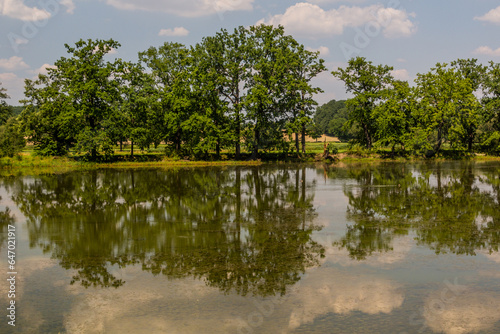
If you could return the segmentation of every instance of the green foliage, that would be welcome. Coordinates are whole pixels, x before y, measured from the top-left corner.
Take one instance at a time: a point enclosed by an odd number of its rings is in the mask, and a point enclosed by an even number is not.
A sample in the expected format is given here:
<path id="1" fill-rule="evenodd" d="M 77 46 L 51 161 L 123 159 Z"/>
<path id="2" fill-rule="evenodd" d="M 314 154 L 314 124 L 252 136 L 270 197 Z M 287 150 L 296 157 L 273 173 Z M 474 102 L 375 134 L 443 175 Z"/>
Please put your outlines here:
<path id="1" fill-rule="evenodd" d="M 480 118 L 480 107 L 479 103 L 474 95 L 474 90 L 473 81 L 466 77 L 458 70 L 454 68 L 448 68 L 446 64 L 439 63 L 426 74 L 418 74 L 416 81 L 419 100 L 419 107 L 417 113 L 419 127 L 427 132 L 428 139 L 433 146 L 431 154 L 433 155 L 439 152 L 444 141 L 450 139 L 458 146 L 465 147 L 471 150 L 476 135 L 476 131 L 479 126 Z"/>
<path id="2" fill-rule="evenodd" d="M 338 147 L 334 144 L 333 143 L 329 143 L 327 146 L 327 152 L 330 154 L 334 154 L 332 155 L 338 154 Z"/>
<path id="3" fill-rule="evenodd" d="M 345 100 L 335 101 L 337 100 L 332 100 L 327 103 L 317 108 L 314 117 L 314 123 L 320 133 L 332 136 L 337 137 L 343 141 L 347 141 L 354 138 L 355 134 L 355 126 L 348 126 L 346 124 L 349 119 L 349 114 Z"/>
<path id="4" fill-rule="evenodd" d="M 72 47 L 66 44 L 66 49 L 71 58 L 61 58 L 54 63 L 55 67 L 48 69 L 48 75 L 40 75 L 36 81 L 26 80 L 26 93 L 27 99 L 24 103 L 26 107 L 22 117 L 25 127 L 30 139 L 38 147 L 38 151 L 48 154 L 64 154 L 69 146 L 76 144 L 79 151 L 87 152 L 94 160 L 99 152 L 108 152 L 112 138 L 111 133 L 112 125 L 107 121 L 112 118 L 115 110 L 113 106 L 120 100 L 119 79 L 122 69 L 120 61 L 108 62 L 104 60 L 105 55 L 120 46 L 118 42 L 112 40 L 81 40 Z"/>
<path id="5" fill-rule="evenodd" d="M 4 87 L 0 87 L 0 157 L 7 156 L 12 157 L 16 154 L 22 151 L 26 144 L 17 119 L 13 115 L 12 109 L 6 103 L 5 99 L 9 98 Z"/>
<path id="6" fill-rule="evenodd" d="M 19 122 L 17 118 L 11 116 L 5 124 L 0 126 L 0 157 L 6 156 L 11 157 L 21 152 L 24 148 L 26 144 L 24 137 L 20 128 Z"/>
<path id="7" fill-rule="evenodd" d="M 0 125 L 1 125 L 5 124 L 10 117 L 14 115 L 13 114 L 11 107 L 8 106 L 5 100 L 9 98 L 9 97 L 6 92 L 5 88 L 1 87 L 1 82 L 0 84 Z"/>
<path id="8" fill-rule="evenodd" d="M 347 101 L 346 105 L 349 111 L 349 117 L 346 125 L 351 128 L 356 122 L 358 131 L 354 140 L 369 149 L 371 149 L 374 142 L 377 129 L 375 125 L 374 109 L 386 96 L 388 91 L 394 80 L 391 74 L 392 67 L 380 65 L 376 66 L 362 57 L 349 59 L 348 67 L 344 69 L 341 68 L 331 73 L 336 77 L 344 82 L 346 86 L 346 91 L 353 94 L 353 98 Z"/>

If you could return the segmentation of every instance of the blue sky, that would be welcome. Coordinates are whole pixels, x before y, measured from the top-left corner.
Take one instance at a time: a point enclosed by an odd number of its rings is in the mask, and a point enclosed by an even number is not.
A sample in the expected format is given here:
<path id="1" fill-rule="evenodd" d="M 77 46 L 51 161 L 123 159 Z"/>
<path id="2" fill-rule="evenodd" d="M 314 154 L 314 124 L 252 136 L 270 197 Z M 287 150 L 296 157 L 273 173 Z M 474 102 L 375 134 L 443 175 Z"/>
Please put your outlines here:
<path id="1" fill-rule="evenodd" d="M 159 46 L 170 40 L 188 45 L 197 43 L 205 36 L 213 35 L 222 28 L 230 30 L 240 25 L 249 26 L 258 23 L 284 25 L 287 33 L 312 50 L 319 50 L 329 69 L 315 80 L 315 84 L 325 90 L 315 98 L 321 104 L 333 99 L 348 98 L 343 85 L 329 73 L 339 67 L 345 67 L 350 56 L 363 56 L 377 64 L 394 66 L 394 76 L 412 82 L 417 73 L 425 73 L 438 62 L 449 62 L 458 58 L 476 58 L 485 64 L 491 60 L 500 63 L 500 4 L 498 0 L 386 0 L 382 1 L 362 0 L 341 1 L 335 0 L 284 1 L 236 0 L 0 0 L 0 81 L 11 97 L 9 104 L 16 105 L 24 95 L 24 78 L 32 78 L 66 54 L 64 43 L 73 44 L 81 38 L 115 39 L 123 45 L 111 56 L 136 61 L 137 53 L 153 46 Z"/>

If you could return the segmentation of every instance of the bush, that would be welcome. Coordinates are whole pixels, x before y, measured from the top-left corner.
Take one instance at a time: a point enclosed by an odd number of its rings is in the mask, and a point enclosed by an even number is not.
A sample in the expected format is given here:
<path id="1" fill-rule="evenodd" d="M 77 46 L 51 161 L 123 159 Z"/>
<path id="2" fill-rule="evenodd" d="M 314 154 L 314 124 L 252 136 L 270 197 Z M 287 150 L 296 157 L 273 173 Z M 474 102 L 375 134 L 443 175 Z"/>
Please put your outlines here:
<path id="1" fill-rule="evenodd" d="M 338 154 L 338 148 L 335 144 L 331 143 L 329 143 L 327 147 L 327 152 L 330 154 L 334 154 L 332 155 Z"/>

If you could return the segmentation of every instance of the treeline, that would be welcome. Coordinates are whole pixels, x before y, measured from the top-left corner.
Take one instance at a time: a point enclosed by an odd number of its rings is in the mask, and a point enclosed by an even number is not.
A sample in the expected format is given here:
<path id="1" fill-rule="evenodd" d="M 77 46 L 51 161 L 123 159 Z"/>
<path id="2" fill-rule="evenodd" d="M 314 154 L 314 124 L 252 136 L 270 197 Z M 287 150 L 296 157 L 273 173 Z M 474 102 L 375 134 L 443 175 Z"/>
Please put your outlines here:
<path id="1" fill-rule="evenodd" d="M 240 27 L 230 33 L 224 29 L 191 47 L 176 43 L 166 43 L 139 53 L 137 62 L 128 62 L 120 59 L 108 60 L 111 52 L 121 46 L 114 40 L 81 40 L 73 46 L 65 45 L 70 57 L 62 57 L 35 80 L 25 80 L 24 110 L 17 119 L 3 101 L 7 96 L 4 89 L 0 87 L 0 155 L 13 155 L 24 147 L 24 138 L 34 144 L 36 153 L 42 155 L 66 155 L 70 150 L 96 159 L 100 155 L 112 155 L 117 144 L 130 143 L 130 154 L 137 148 L 144 150 L 165 143 L 167 155 L 203 158 L 214 153 L 219 157 L 223 149 L 238 159 L 244 149 L 254 160 L 263 151 L 269 151 L 305 153 L 305 136 L 326 133 L 368 149 L 381 148 L 428 157 L 437 156 L 444 147 L 465 152 L 483 152 L 496 154 L 500 153 L 500 65 L 492 62 L 487 66 L 478 63 L 476 59 L 460 59 L 448 64 L 439 63 L 427 73 L 417 75 L 414 85 L 393 78 L 391 66 L 373 64 L 362 57 L 352 58 L 346 67 L 332 72 L 333 76 L 343 81 L 352 98 L 346 101 L 333 101 L 315 110 L 314 95 L 323 91 L 312 85 L 311 80 L 326 69 L 318 52 L 308 51 L 291 36 L 285 35 L 283 27 L 261 26 Z"/>
<path id="2" fill-rule="evenodd" d="M 295 150 L 305 152 L 305 138 L 307 126 L 311 124 L 315 103 L 312 96 L 321 90 L 311 85 L 311 79 L 326 69 L 318 52 L 308 51 L 292 37 L 285 35 L 283 27 L 261 25 L 248 28 L 239 27 L 231 33 L 223 30 L 191 47 L 176 43 L 169 43 L 140 52 L 136 63 L 118 59 L 109 62 L 106 55 L 121 46 L 114 40 L 81 40 L 74 46 L 65 45 L 69 56 L 60 58 L 46 75 L 39 75 L 36 80 L 26 80 L 25 109 L 20 118 L 26 135 L 39 155 L 63 155 L 72 150 L 95 158 L 99 155 L 111 155 L 117 143 L 130 142 L 132 155 L 136 146 L 142 150 L 165 143 L 167 154 L 202 158 L 210 152 L 220 154 L 223 149 L 232 151 L 238 159 L 243 146 L 255 159 L 262 150 L 291 151 L 290 142 L 285 136 L 296 134 Z M 302 148 L 299 147 L 299 133 L 302 137 Z"/>
<path id="3" fill-rule="evenodd" d="M 500 153 L 500 64 L 492 62 L 487 66 L 479 64 L 476 59 L 460 59 L 447 64 L 439 63 L 427 73 L 417 75 L 414 86 L 410 86 L 408 82 L 395 79 L 391 73 L 393 67 L 381 65 L 376 66 L 362 57 L 350 59 L 347 68 L 341 68 L 331 73 L 345 83 L 347 91 L 355 96 L 344 104 L 348 110 L 348 118 L 341 129 L 354 136 L 353 142 L 357 143 L 368 149 L 376 147 L 390 147 L 393 151 L 398 149 L 429 157 L 439 154 L 446 142 L 451 149 L 474 152 Z M 332 131 L 337 123 L 329 122 L 326 131 Z"/>
<path id="4" fill-rule="evenodd" d="M 16 117 L 19 113 L 19 108 L 15 108 L 8 105 L 5 100 L 9 98 L 6 92 L 6 89 L 2 87 L 0 82 L 0 157 L 7 156 L 12 157 L 24 148 L 26 144 L 20 127 L 18 118 Z"/>
<path id="5" fill-rule="evenodd" d="M 351 127 L 344 126 L 349 119 L 349 111 L 346 105 L 346 100 L 332 100 L 327 103 L 317 108 L 313 120 L 314 124 L 312 128 L 318 133 L 327 135 L 337 137 L 342 141 L 347 141 L 354 139 L 355 135 Z"/>

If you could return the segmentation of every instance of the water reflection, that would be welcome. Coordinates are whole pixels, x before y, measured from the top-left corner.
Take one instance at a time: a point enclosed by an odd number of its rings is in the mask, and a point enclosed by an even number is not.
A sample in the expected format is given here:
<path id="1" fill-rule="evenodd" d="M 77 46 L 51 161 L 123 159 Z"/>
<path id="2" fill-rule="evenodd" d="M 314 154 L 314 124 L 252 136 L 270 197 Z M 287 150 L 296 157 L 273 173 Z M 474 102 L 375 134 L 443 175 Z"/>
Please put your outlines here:
<path id="1" fill-rule="evenodd" d="M 281 166 L 264 168 L 206 169 L 100 171 L 80 172 L 31 178 L 13 178 L 4 180 L 5 187 L 13 194 L 12 198 L 26 218 L 31 247 L 39 247 L 59 261 L 61 266 L 76 271 L 72 283 L 78 282 L 84 286 L 120 287 L 126 282 L 109 270 L 112 266 L 121 268 L 137 264 L 142 265 L 142 270 L 171 278 L 192 277 L 204 279 L 206 284 L 227 292 L 265 296 L 286 293 L 288 287 L 299 281 L 306 268 L 317 265 L 325 249 L 311 239 L 312 231 L 319 229 L 312 224 L 316 214 L 312 206 L 315 184 L 305 179 L 306 168 Z"/>
<path id="2" fill-rule="evenodd" d="M 3 248 L 4 244 L 7 240 L 8 236 L 8 227 L 9 225 L 13 225 L 15 221 L 15 219 L 10 210 L 7 206 L 2 213 L 2 211 L 0 211 L 0 248 Z M 0 196 L 0 204 L 2 199 Z"/>
<path id="3" fill-rule="evenodd" d="M 422 164 L 413 166 L 402 164 L 384 164 L 380 166 L 367 165 L 355 168 L 326 167 L 324 171 L 319 172 L 336 178 L 344 175 L 357 181 L 357 185 L 344 185 L 344 192 L 349 201 L 348 218 L 353 223 L 347 227 L 346 234 L 333 245 L 347 249 L 353 259 L 362 260 L 374 253 L 392 252 L 394 240 L 410 234 L 413 230 L 418 245 L 424 245 L 434 250 L 436 254 L 447 253 L 474 255 L 479 251 L 490 253 L 497 252 L 500 241 L 500 183 L 498 167 L 478 169 L 472 162 L 460 164 Z"/>

